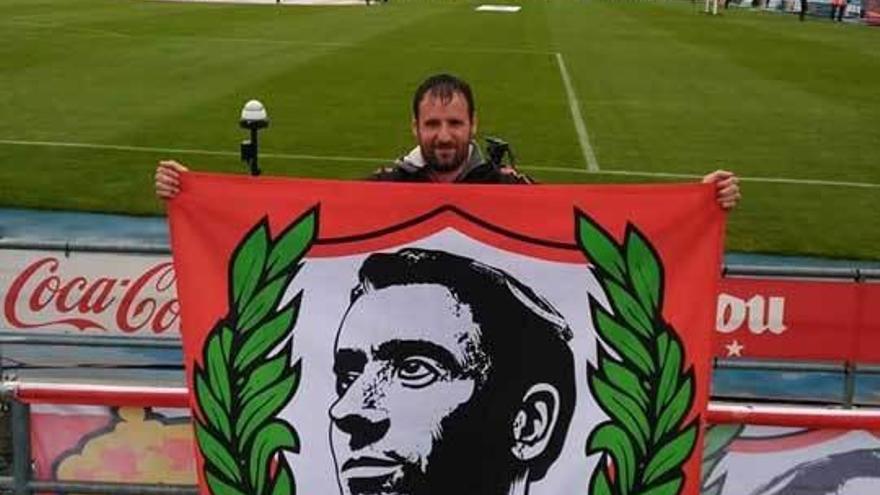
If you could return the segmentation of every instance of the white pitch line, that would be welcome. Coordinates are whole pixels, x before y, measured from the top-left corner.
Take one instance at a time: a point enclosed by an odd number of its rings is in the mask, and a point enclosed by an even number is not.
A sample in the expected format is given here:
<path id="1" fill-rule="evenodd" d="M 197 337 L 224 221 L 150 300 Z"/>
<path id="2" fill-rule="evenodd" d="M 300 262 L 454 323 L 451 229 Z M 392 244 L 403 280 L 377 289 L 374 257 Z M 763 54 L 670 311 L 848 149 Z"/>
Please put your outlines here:
<path id="1" fill-rule="evenodd" d="M 363 48 L 365 44 L 354 42 L 325 42 L 244 37 L 215 37 L 195 35 L 136 35 L 109 30 L 103 30 L 64 25 L 59 23 L 53 24 L 24 22 L 13 20 L 7 23 L 16 26 L 51 29 L 56 32 L 65 31 L 70 34 L 98 37 L 115 37 L 174 40 L 186 42 L 200 41 L 222 43 L 241 43 L 295 46 L 314 48 Z M 395 48 L 401 51 L 409 51 L 470 54 L 506 54 L 544 56 L 553 55 L 557 52 L 544 50 L 521 48 L 454 48 L 438 46 L 409 46 Z"/>
<path id="2" fill-rule="evenodd" d="M 170 148 L 69 142 L 12 140 L 0 138 L 0 145 L 5 145 L 91 149 L 157 153 L 206 155 L 239 157 L 238 152 L 182 148 Z M 573 168 L 546 166 L 519 166 L 518 169 L 592 175 L 612 175 L 657 178 L 700 179 L 703 175 L 681 173 L 644 171 L 618 170 L 603 170 L 594 172 L 578 168 Z M 873 183 L 773 177 L 746 177 L 739 177 L 743 182 L 771 183 L 859 188 L 880 189 L 880 183 Z M 391 159 L 346 156 L 268 153 L 262 153 L 261 156 L 274 158 L 325 161 L 383 163 L 390 163 Z"/>
<path id="3" fill-rule="evenodd" d="M 571 113 L 578 139 L 587 168 L 591 172 L 595 172 L 599 171 L 599 165 L 592 147 L 584 120 L 580 112 L 578 101 L 565 64 L 561 53 L 556 51 L 555 55 L 566 92 Z"/>
<path id="4" fill-rule="evenodd" d="M 0 144 L 27 146 L 58 147 L 126 151 L 160 153 L 209 155 L 222 156 L 241 156 L 238 152 L 182 148 L 149 147 L 105 144 L 45 141 L 0 140 Z M 325 161 L 358 162 L 384 163 L 392 161 L 386 158 L 374 158 L 339 156 L 333 156 L 275 153 L 260 153 L 262 157 L 289 159 Z"/>
<path id="5" fill-rule="evenodd" d="M 578 174 L 627 176 L 655 178 L 694 179 L 701 179 L 704 175 L 694 174 L 663 172 L 619 170 L 604 170 L 592 172 L 574 168 L 534 166 L 519 166 L 518 168 L 529 170 L 547 171 Z M 808 185 L 876 189 L 880 189 L 880 183 L 874 183 L 843 181 L 832 181 L 813 179 L 806 179 L 774 177 L 737 176 L 741 182 L 768 183 L 773 183 L 799 185 Z"/>

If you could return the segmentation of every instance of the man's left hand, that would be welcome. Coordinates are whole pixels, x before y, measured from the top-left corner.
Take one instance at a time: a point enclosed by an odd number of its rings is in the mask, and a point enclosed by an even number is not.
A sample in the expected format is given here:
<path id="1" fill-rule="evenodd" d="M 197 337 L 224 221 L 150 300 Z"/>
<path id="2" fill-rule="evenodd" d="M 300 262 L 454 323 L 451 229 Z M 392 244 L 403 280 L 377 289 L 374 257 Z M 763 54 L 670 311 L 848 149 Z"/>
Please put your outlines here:
<path id="1" fill-rule="evenodd" d="M 723 170 L 716 170 L 703 177 L 702 183 L 714 183 L 716 187 L 716 198 L 719 205 L 722 209 L 729 211 L 736 207 L 741 197 L 740 189 L 738 184 L 739 180 L 734 173 Z"/>

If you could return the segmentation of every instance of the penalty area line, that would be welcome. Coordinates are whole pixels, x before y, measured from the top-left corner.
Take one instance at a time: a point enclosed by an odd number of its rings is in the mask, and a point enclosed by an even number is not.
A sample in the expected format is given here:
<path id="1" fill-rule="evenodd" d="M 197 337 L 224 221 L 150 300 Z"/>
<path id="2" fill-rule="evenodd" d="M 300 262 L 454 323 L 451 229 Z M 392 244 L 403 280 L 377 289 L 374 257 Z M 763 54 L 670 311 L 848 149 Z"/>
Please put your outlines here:
<path id="1" fill-rule="evenodd" d="M 622 170 L 612 170 L 588 171 L 576 168 L 536 166 L 521 166 L 517 168 L 528 170 L 569 173 L 580 175 L 600 175 L 623 176 L 654 178 L 662 178 L 696 180 L 702 179 L 703 175 L 682 173 Z M 880 183 L 857 182 L 851 181 L 834 181 L 814 179 L 805 179 L 778 177 L 744 176 L 737 176 L 741 182 L 820 186 L 871 189 L 880 189 Z"/>
<path id="2" fill-rule="evenodd" d="M 584 120 L 579 109 L 579 103 L 577 98 L 567 69 L 562 54 L 556 51 L 555 56 L 559 70 L 562 79 L 579 143 L 588 171 L 593 172 L 599 171 L 599 165 L 592 147 Z"/>
<path id="3" fill-rule="evenodd" d="M 185 148 L 152 147 L 75 142 L 36 141 L 0 139 L 0 145 L 86 149 L 152 153 L 180 154 L 239 157 L 239 152 Z M 608 170 L 590 171 L 580 168 L 539 166 L 517 166 L 524 170 L 566 173 L 581 175 L 599 175 L 696 180 L 702 179 L 702 175 L 682 173 L 629 170 Z M 741 181 L 746 182 L 857 188 L 880 189 L 880 183 L 845 181 L 835 181 L 778 177 L 740 176 Z M 302 160 L 373 163 L 390 163 L 392 159 L 345 156 L 277 153 L 261 153 L 261 157 Z"/>
<path id="4" fill-rule="evenodd" d="M 86 143 L 69 142 L 12 140 L 0 139 L 0 144 L 7 145 L 70 148 L 139 152 L 152 153 L 185 154 L 216 156 L 229 156 L 240 157 L 240 152 L 182 148 L 172 148 Z M 389 163 L 393 160 L 385 158 L 375 158 L 340 156 L 333 156 L 302 154 L 272 153 L 261 152 L 260 157 L 302 160 L 352 162 Z"/>

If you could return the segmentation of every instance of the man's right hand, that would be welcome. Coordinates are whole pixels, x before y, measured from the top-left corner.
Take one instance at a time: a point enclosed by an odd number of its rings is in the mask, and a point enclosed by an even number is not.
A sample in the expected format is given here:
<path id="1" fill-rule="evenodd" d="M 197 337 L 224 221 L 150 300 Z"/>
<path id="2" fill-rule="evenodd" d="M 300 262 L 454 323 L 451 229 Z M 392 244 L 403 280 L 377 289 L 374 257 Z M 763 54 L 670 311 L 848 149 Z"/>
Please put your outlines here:
<path id="1" fill-rule="evenodd" d="M 164 200 L 169 200 L 174 198 L 180 191 L 180 173 L 188 171 L 188 168 L 174 160 L 164 160 L 159 162 L 155 174 L 155 192 L 158 198 Z"/>

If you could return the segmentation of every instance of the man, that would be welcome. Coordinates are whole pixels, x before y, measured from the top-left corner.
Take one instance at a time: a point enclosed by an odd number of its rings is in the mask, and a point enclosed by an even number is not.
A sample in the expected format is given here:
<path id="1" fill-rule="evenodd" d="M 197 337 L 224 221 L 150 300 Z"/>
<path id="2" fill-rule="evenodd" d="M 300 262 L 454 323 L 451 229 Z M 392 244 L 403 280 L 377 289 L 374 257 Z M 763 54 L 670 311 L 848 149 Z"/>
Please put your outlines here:
<path id="1" fill-rule="evenodd" d="M 482 183 L 522 184 L 532 183 L 531 179 L 509 167 L 498 167 L 485 162 L 474 140 L 478 123 L 472 91 L 466 82 L 447 74 L 440 74 L 431 77 L 421 84 L 414 96 L 412 106 L 412 131 L 418 145 L 413 151 L 396 162 L 393 167 L 379 170 L 369 178 L 373 180 L 411 182 Z M 718 170 L 703 177 L 703 183 L 715 183 L 718 205 L 727 210 L 732 209 L 741 198 L 737 177 L 728 171 Z M 168 160 L 159 162 L 155 176 L 156 195 L 162 200 L 172 199 L 180 190 L 179 174 L 189 169 L 176 161 Z"/>
<path id="2" fill-rule="evenodd" d="M 406 249 L 393 253 L 371 254 L 362 265 L 349 307 L 337 333 L 334 355 L 337 399 L 330 408 L 332 448 L 341 495 L 526 495 L 529 483 L 542 479 L 562 449 L 574 408 L 575 396 L 574 358 L 568 343 L 573 334 L 563 318 L 550 304 L 506 272 L 470 259 L 440 251 Z"/>

